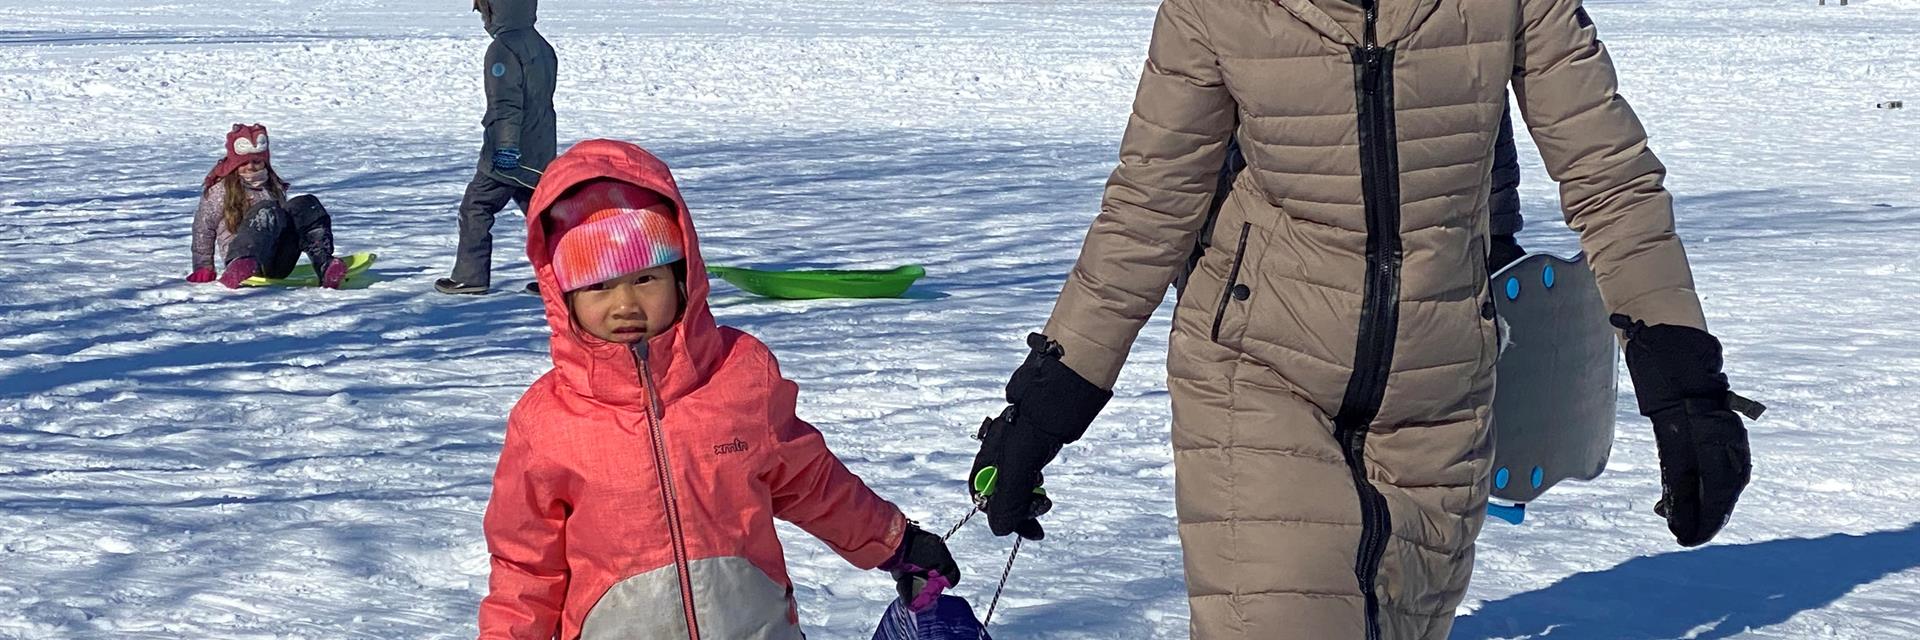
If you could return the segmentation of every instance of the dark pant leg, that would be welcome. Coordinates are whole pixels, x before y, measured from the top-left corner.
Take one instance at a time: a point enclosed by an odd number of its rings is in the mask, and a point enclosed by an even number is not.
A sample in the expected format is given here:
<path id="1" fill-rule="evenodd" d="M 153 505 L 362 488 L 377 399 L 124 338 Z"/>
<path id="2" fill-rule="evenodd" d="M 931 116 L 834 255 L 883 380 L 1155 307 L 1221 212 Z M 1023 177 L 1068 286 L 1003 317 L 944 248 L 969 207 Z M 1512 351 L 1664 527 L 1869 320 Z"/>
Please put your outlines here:
<path id="1" fill-rule="evenodd" d="M 518 203 L 525 211 L 531 196 L 531 190 L 502 182 L 480 171 L 467 187 L 460 210 L 460 232 L 455 265 L 451 277 L 463 285 L 490 285 L 492 241 L 491 229 L 496 215 L 511 201 Z"/>
<path id="2" fill-rule="evenodd" d="M 279 279 L 288 277 L 297 265 L 300 256 L 298 235 L 291 224 L 283 225 L 283 230 L 272 244 L 273 246 L 268 258 L 260 262 L 260 275 L 267 278 Z"/>
<path id="3" fill-rule="evenodd" d="M 273 201 L 263 201 L 249 208 L 229 243 L 226 258 L 227 264 L 242 258 L 253 258 L 260 267 L 261 274 L 271 277 L 284 277 L 298 260 L 297 243 L 292 237 L 292 223 L 288 212 Z"/>
<path id="4" fill-rule="evenodd" d="M 288 203 L 293 230 L 297 238 L 299 250 L 308 256 L 316 276 L 322 275 L 326 266 L 336 255 L 330 217 L 318 199 L 312 195 L 303 195 L 293 199 Z"/>
<path id="5" fill-rule="evenodd" d="M 520 209 L 523 215 L 529 214 L 530 204 L 534 191 L 533 189 L 516 187 L 514 190 L 513 200 Z"/>

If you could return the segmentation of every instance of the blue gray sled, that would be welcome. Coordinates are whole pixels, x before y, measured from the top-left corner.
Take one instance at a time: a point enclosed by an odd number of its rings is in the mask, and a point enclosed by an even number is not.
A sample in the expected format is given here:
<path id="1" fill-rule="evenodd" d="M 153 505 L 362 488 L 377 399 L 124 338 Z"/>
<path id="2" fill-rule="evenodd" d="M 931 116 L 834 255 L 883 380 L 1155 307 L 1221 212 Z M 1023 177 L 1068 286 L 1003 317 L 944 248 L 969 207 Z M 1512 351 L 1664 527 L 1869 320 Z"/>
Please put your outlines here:
<path id="1" fill-rule="evenodd" d="M 957 596 L 940 595 L 932 606 L 922 611 L 914 612 L 901 600 L 895 599 L 886 611 L 878 628 L 873 636 L 873 640 L 990 640 L 967 601 Z"/>
<path id="2" fill-rule="evenodd" d="M 1495 444 L 1493 497 L 1511 504 L 1489 505 L 1489 515 L 1517 524 L 1523 520 L 1525 506 L 1563 480 L 1591 480 L 1603 472 L 1611 451 L 1617 402 L 1618 345 L 1594 277 L 1583 255 L 1568 260 L 1544 253 L 1532 253 L 1499 271 L 1490 279 L 1496 308 L 1503 329 L 1492 415 Z"/>

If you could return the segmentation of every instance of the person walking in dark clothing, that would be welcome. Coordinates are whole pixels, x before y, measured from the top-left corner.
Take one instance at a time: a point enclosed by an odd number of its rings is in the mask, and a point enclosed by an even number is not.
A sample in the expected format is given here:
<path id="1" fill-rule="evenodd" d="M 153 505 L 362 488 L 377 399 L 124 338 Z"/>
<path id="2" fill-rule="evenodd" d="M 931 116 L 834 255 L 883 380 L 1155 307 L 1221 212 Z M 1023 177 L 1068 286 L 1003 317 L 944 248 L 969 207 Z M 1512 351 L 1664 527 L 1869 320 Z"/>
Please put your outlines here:
<path id="1" fill-rule="evenodd" d="M 475 0 L 474 9 L 481 13 L 486 29 L 493 39 L 485 55 L 485 88 L 488 104 L 483 121 L 486 133 L 476 173 L 466 190 L 460 210 L 459 241 L 452 277 L 437 280 L 436 290 L 451 294 L 482 294 L 490 288 L 493 219 L 511 201 L 525 210 L 542 172 L 555 155 L 557 148 L 553 99 L 558 62 L 552 46 L 534 29 L 538 0 Z"/>

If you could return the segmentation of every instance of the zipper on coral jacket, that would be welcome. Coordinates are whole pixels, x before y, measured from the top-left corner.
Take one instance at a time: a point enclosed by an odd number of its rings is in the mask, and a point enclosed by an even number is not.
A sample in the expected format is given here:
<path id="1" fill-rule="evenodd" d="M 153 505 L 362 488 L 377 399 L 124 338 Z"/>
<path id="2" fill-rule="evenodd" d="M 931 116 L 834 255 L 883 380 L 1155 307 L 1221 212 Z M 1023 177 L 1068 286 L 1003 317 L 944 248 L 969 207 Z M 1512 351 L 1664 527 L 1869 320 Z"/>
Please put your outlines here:
<path id="1" fill-rule="evenodd" d="M 655 459 L 661 493 L 668 522 L 671 542 L 689 640 L 701 640 L 692 588 L 688 555 L 671 470 L 662 421 L 663 410 L 649 366 L 649 350 L 646 340 L 641 340 L 630 347 L 639 370 L 640 381 L 647 396 L 646 412 L 649 434 Z"/>
<path id="2" fill-rule="evenodd" d="M 1397 301 L 1401 259 L 1397 145 L 1393 124 L 1392 66 L 1395 52 L 1376 43 L 1377 0 L 1362 0 L 1365 17 L 1364 45 L 1352 49 L 1357 99 L 1357 121 L 1367 233 L 1365 287 L 1352 376 L 1347 387 L 1339 415 L 1335 417 L 1336 433 L 1358 494 L 1362 528 L 1354 571 L 1365 601 L 1366 639 L 1379 640 L 1382 635 L 1376 589 L 1379 569 L 1391 531 L 1391 519 L 1385 499 L 1366 477 L 1365 442 L 1369 427 L 1379 413 L 1390 371 L 1397 331 Z"/>

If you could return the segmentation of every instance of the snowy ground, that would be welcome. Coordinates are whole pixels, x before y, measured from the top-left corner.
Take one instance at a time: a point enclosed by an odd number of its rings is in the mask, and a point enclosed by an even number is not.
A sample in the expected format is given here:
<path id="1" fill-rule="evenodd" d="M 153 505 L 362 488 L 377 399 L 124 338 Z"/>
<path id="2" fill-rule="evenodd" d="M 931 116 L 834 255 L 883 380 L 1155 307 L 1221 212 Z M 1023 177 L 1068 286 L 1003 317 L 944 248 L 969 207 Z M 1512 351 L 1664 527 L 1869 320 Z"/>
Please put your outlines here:
<path id="1" fill-rule="evenodd" d="M 480 517 L 507 407 L 548 364 L 536 300 L 513 294 L 454 299 L 429 292 L 451 263 L 455 206 L 478 146 L 480 28 L 462 2 L 254 1 L 245 14 L 205 1 L 0 0 L 0 155 L 9 169 L 0 175 L 0 638 L 470 638 L 487 571 Z M 1920 381 L 1920 0 L 1859 0 L 1846 8 L 1796 1 L 1593 0 L 1590 4 L 1672 179 L 1701 290 L 1737 387 L 1773 407 L 1754 432 L 1757 478 L 1736 520 L 1713 547 L 1681 552 L 1648 510 L 1657 493 L 1651 438 L 1625 395 L 1613 466 L 1599 482 L 1562 486 L 1519 527 L 1490 523 L 1456 638 L 1920 638 L 1920 438 L 1911 409 Z M 922 521 L 944 526 L 960 513 L 971 432 L 1022 355 L 1020 337 L 1043 321 L 1109 172 L 1150 26 L 1154 2 L 832 2 L 548 0 L 540 23 L 562 55 L 561 138 L 630 138 L 662 153 L 682 177 L 713 262 L 757 266 L 926 264 L 931 274 L 912 300 L 770 304 L 718 286 L 715 313 L 769 341 L 804 391 L 801 408 L 856 471 Z M 1048 542 L 1025 548 L 994 626 L 1002 638 L 1186 638 L 1167 440 L 1163 317 L 1147 329 L 1105 419 L 1048 474 L 1059 503 Z M 381 252 L 377 284 L 351 292 L 186 286 L 188 225 L 198 182 L 231 122 L 259 120 L 274 129 L 278 170 L 334 210 L 343 247 Z M 788 527 L 789 554 L 807 627 L 819 638 L 864 638 L 892 590 Z M 1571 251 L 1550 182 L 1526 159 L 1527 245 Z M 956 541 L 976 603 L 991 589 L 1007 547 L 973 526 Z M 525 281 L 513 216 L 505 216 L 498 287 Z"/>

